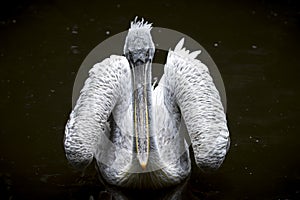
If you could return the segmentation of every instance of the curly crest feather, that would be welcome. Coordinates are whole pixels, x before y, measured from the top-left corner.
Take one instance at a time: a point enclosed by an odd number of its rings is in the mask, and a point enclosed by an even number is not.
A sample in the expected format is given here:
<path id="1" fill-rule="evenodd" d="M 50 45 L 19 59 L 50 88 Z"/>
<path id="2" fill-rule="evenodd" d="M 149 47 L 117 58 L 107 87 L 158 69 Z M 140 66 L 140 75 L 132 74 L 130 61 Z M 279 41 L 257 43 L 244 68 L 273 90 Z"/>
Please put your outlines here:
<path id="1" fill-rule="evenodd" d="M 152 28 L 152 23 L 149 23 L 142 18 L 139 22 L 138 20 L 138 16 L 136 16 L 134 20 L 134 21 L 131 22 L 131 26 L 129 30 L 129 31 L 137 29 L 143 29 L 141 28 L 148 29 L 150 31 Z"/>

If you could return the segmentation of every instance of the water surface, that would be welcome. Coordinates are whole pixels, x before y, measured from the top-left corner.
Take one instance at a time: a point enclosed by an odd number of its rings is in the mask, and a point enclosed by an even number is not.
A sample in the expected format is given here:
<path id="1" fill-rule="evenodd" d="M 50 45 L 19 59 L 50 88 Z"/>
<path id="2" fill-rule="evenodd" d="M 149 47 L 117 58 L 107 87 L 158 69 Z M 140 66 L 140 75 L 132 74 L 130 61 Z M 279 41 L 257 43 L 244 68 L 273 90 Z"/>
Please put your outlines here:
<path id="1" fill-rule="evenodd" d="M 106 187 L 98 181 L 92 164 L 83 176 L 68 165 L 63 149 L 64 126 L 72 106 L 72 90 L 77 71 L 85 57 L 95 46 L 110 36 L 128 29 L 130 21 L 137 15 L 144 17 L 158 26 L 173 29 L 184 33 L 195 39 L 208 51 L 220 70 L 227 91 L 227 114 L 232 143 L 229 153 L 221 169 L 213 174 L 203 174 L 195 167 L 189 180 L 183 186 L 182 199 L 296 199 L 300 197 L 299 115 L 300 111 L 299 100 L 299 16 L 300 10 L 296 1 L 250 1 L 242 3 L 231 1 L 200 1 L 196 4 L 183 1 L 174 1 L 128 2 L 114 1 L 102 3 L 98 1 L 52 1 L 41 3 L 34 1 L 14 1 L 1 7 L 0 34 L 0 81 L 1 89 L 0 108 L 1 114 L 0 125 L 0 199 L 76 199 L 109 199 L 114 189 Z M 129 199 L 150 198 L 166 198 L 163 194 L 172 193 L 172 189 L 154 192 L 122 191 Z"/>

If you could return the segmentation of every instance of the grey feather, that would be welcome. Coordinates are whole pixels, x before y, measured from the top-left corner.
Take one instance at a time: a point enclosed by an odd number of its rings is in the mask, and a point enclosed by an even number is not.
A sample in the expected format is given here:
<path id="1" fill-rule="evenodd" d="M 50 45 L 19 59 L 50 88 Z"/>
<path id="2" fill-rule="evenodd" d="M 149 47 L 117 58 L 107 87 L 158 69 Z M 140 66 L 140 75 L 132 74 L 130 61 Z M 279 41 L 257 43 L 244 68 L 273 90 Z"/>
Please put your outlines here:
<path id="1" fill-rule="evenodd" d="M 218 91 L 215 86 L 206 66 L 198 60 L 192 59 L 188 56 L 182 56 L 182 54 L 176 52 L 170 51 L 168 57 L 165 67 L 165 78 L 167 83 L 173 92 L 186 124 L 191 140 L 196 162 L 199 167 L 205 171 L 219 168 L 223 161 L 227 152 L 229 141 L 229 133 L 226 122 L 226 118 Z"/>
<path id="2" fill-rule="evenodd" d="M 175 47 L 174 51 L 177 52 L 175 51 L 180 51 L 183 47 L 184 42 L 184 38 L 182 38 L 177 44 Z"/>
<path id="3" fill-rule="evenodd" d="M 97 145 L 101 144 L 101 136 L 105 135 L 106 123 L 108 118 L 116 104 L 121 93 L 124 77 L 129 76 L 130 71 L 128 63 L 125 57 L 117 56 L 112 56 L 106 59 L 102 62 L 95 65 L 89 72 L 89 77 L 86 81 L 75 107 L 71 113 L 65 129 L 65 137 L 64 144 L 66 155 L 70 163 L 75 167 L 79 169 L 83 169 L 90 163 L 94 156 Z"/>

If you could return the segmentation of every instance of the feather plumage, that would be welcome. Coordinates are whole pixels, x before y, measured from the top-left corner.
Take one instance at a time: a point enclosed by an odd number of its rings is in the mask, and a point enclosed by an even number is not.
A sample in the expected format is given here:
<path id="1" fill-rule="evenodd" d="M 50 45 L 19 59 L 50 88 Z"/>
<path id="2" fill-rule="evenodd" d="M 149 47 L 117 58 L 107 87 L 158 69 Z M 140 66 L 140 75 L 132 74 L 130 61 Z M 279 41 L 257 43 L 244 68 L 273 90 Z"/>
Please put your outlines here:
<path id="1" fill-rule="evenodd" d="M 105 133 L 107 120 L 116 104 L 119 99 L 126 77 L 130 76 L 130 69 L 126 58 L 121 56 L 112 56 L 106 59 L 102 62 L 95 65 L 89 72 L 89 77 L 86 81 L 84 86 L 80 93 L 80 96 L 72 112 L 71 112 L 69 120 L 66 125 L 64 143 L 66 155 L 71 164 L 76 168 L 83 169 L 92 161 L 97 146 L 102 143 L 101 138 Z"/>
<path id="2" fill-rule="evenodd" d="M 227 152 L 229 143 L 229 133 L 226 122 L 226 118 L 219 94 L 209 73 L 207 66 L 198 60 L 193 58 L 195 56 L 189 56 L 187 51 L 183 47 L 183 40 L 181 40 L 174 51 L 169 51 L 167 62 L 165 66 L 165 73 L 164 75 L 165 83 L 173 92 L 184 119 L 192 144 L 197 165 L 204 170 L 216 169 L 219 168 L 223 161 Z"/>
<path id="3" fill-rule="evenodd" d="M 191 163 L 188 149 L 188 145 L 180 131 L 184 122 L 190 137 L 197 165 L 204 170 L 219 168 L 224 159 L 229 145 L 229 134 L 226 122 L 226 118 L 218 92 L 209 73 L 208 68 L 196 58 L 201 52 L 200 50 L 191 52 L 184 47 L 184 38 L 179 41 L 174 50 L 169 51 L 163 77 L 156 88 L 149 87 L 149 94 L 152 99 L 149 111 L 153 120 L 150 125 L 154 134 L 151 136 L 152 143 L 147 170 L 141 171 L 141 166 L 139 166 L 133 148 L 134 133 L 133 126 L 133 99 L 132 72 L 126 58 L 122 56 L 112 56 L 97 64 L 90 70 L 89 77 L 86 81 L 76 105 L 71 113 L 66 126 L 64 144 L 67 158 L 75 168 L 83 169 L 95 158 L 102 178 L 111 184 L 126 187 L 149 188 L 157 188 L 177 184 L 187 177 L 191 169 Z M 139 21 L 135 20 L 132 24 L 125 42 L 124 53 L 132 48 L 154 48 L 150 33 L 151 25 L 143 20 Z"/>

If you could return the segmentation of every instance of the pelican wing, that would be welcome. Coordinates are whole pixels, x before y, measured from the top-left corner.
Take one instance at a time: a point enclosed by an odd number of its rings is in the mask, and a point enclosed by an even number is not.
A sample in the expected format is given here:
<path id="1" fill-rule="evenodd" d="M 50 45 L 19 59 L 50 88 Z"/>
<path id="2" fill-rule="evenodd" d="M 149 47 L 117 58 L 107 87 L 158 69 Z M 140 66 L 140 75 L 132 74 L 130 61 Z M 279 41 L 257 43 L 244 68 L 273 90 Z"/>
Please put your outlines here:
<path id="1" fill-rule="evenodd" d="M 209 73 L 207 66 L 195 58 L 201 51 L 191 53 L 183 47 L 183 40 L 181 40 L 176 47 L 174 51 L 169 51 L 164 75 L 165 79 L 165 86 L 174 93 L 174 97 L 179 107 L 184 120 L 192 143 L 196 163 L 203 171 L 219 168 L 223 161 L 227 152 L 229 145 L 229 132 L 227 126 L 226 118 L 219 94 Z"/>
<path id="2" fill-rule="evenodd" d="M 67 123 L 65 129 L 65 137 L 64 144 L 66 156 L 71 164 L 78 169 L 83 169 L 89 165 L 92 160 L 98 145 L 105 145 L 101 138 L 105 133 L 107 121 L 121 94 L 122 86 L 126 76 L 130 76 L 130 70 L 128 62 L 125 57 L 119 56 L 112 56 L 104 60 L 100 63 L 95 64 L 89 72 L 89 76 L 83 88 L 80 93 L 80 95 Z"/>

